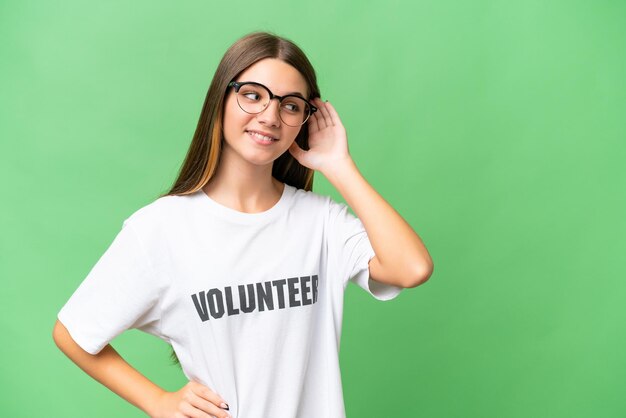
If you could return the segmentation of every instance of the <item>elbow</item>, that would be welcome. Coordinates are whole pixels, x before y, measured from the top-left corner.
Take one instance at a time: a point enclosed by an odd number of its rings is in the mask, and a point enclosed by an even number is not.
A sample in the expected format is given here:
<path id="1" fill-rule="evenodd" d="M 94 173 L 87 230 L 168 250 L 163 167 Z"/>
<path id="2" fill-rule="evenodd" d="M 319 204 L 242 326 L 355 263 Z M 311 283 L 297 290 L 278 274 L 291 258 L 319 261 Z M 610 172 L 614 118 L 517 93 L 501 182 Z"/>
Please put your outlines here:
<path id="1" fill-rule="evenodd" d="M 61 322 L 57 319 L 54 325 L 52 332 L 52 338 L 55 343 L 57 347 L 61 348 L 61 334 L 62 328 L 63 326 Z"/>
<path id="2" fill-rule="evenodd" d="M 68 348 L 72 346 L 73 340 L 67 329 L 64 324 L 57 319 L 54 325 L 52 332 L 52 337 L 54 342 L 59 349 L 63 352 L 67 354 Z"/>
<path id="3" fill-rule="evenodd" d="M 420 264 L 415 268 L 413 269 L 413 273 L 410 279 L 406 283 L 405 288 L 413 288 L 418 286 L 426 282 L 432 275 L 434 268 L 433 262 L 430 262 L 426 264 Z"/>

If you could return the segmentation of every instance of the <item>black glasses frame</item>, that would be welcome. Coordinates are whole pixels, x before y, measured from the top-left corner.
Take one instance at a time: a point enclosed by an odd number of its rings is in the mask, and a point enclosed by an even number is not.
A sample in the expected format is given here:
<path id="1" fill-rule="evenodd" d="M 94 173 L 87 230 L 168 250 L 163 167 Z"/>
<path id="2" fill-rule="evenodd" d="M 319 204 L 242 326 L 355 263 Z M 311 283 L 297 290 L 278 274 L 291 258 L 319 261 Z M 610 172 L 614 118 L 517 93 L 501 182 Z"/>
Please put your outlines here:
<path id="1" fill-rule="evenodd" d="M 307 100 L 303 97 L 295 94 L 291 94 L 283 96 L 275 95 L 269 88 L 264 85 L 260 83 L 251 81 L 241 82 L 231 81 L 227 87 L 234 87 L 237 94 L 238 94 L 241 87 L 245 85 L 250 84 L 256 85 L 265 89 L 269 94 L 270 101 L 276 97 L 279 101 L 279 106 L 285 98 L 290 97 L 296 97 L 303 100 L 307 103 L 309 107 L 309 111 L 307 116 L 301 124 L 295 126 L 301 126 L 306 123 L 310 116 L 319 109 L 313 105 Z M 264 109 L 258 112 L 249 112 L 243 109 L 239 103 L 239 101 L 237 101 L 240 108 L 245 112 L 251 114 L 257 114 L 263 112 Z M 279 114 L 280 117 L 280 111 Z M 282 121 L 282 115 L 281 118 Z"/>

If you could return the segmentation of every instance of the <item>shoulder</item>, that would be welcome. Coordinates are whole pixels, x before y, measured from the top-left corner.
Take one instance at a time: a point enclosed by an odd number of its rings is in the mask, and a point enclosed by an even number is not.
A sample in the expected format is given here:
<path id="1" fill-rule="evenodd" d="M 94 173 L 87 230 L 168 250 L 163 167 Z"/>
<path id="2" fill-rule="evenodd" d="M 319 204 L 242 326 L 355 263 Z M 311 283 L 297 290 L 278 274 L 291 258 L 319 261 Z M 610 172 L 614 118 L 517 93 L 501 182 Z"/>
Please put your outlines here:
<path id="1" fill-rule="evenodd" d="M 124 225 L 131 224 L 133 228 L 140 232 L 153 231 L 168 225 L 172 225 L 179 219 L 184 219 L 186 214 L 191 210 L 193 203 L 197 198 L 197 194 L 191 194 L 189 195 L 169 195 L 160 197 L 132 212 L 124 221 Z"/>
<path id="2" fill-rule="evenodd" d="M 293 207 L 300 209 L 305 209 L 309 211 L 318 211 L 327 213 L 331 209 L 332 205 L 336 204 L 331 197 L 310 191 L 293 187 Z"/>
<path id="3" fill-rule="evenodd" d="M 348 204 L 334 200 L 332 197 L 301 189 L 295 189 L 292 209 L 296 209 L 297 212 L 311 218 L 314 214 L 326 220 L 324 222 L 332 224 L 338 219 L 351 220 L 354 216 L 349 211 Z"/>

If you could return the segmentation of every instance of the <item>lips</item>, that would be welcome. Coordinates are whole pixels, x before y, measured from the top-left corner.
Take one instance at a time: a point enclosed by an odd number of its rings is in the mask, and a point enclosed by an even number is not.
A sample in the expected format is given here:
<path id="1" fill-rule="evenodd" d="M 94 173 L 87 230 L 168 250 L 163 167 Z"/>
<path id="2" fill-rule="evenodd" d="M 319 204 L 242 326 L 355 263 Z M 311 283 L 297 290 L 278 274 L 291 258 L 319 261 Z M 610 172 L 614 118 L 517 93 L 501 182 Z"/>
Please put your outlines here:
<path id="1" fill-rule="evenodd" d="M 246 132 L 252 133 L 256 133 L 264 136 L 272 138 L 272 140 L 277 141 L 278 139 L 278 138 L 271 134 L 266 132 L 255 130 L 246 130 Z"/>

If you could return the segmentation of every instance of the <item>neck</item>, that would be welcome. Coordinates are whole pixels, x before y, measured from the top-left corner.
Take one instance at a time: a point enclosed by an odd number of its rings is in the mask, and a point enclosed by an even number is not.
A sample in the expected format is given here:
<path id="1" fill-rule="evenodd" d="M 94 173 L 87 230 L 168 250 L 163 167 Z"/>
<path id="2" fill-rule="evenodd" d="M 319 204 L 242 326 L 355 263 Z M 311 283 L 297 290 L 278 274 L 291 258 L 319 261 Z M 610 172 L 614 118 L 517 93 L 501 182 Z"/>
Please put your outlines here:
<path id="1" fill-rule="evenodd" d="M 223 153 L 216 173 L 203 188 L 204 192 L 215 201 L 225 206 L 241 212 L 250 213 L 264 212 L 274 206 L 280 198 L 285 187 L 283 183 L 273 178 L 272 173 L 272 163 L 264 165 L 256 165 L 236 159 L 228 157 L 229 153 Z"/>

